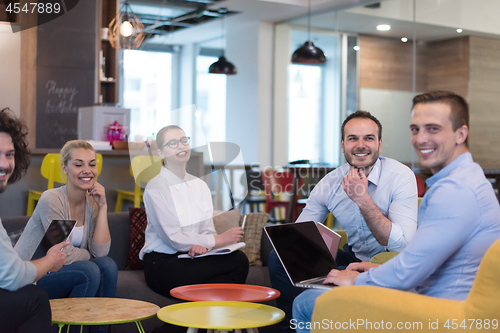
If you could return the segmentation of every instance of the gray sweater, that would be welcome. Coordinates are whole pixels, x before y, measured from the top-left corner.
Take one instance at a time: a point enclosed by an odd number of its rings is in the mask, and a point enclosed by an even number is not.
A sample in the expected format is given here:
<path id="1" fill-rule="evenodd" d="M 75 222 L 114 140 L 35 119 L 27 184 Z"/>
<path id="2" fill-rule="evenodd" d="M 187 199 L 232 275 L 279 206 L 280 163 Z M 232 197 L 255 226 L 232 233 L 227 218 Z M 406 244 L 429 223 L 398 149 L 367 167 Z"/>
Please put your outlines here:
<path id="1" fill-rule="evenodd" d="M 48 190 L 43 193 L 36 207 L 32 216 L 28 222 L 24 231 L 19 240 L 15 245 L 15 249 L 23 260 L 30 260 L 32 257 L 52 220 L 66 220 L 71 219 L 66 185 L 58 188 Z M 95 227 L 95 222 L 98 211 L 98 205 L 87 192 L 83 238 L 79 249 L 70 244 L 63 250 L 67 254 L 65 265 L 78 261 L 83 261 L 91 259 L 93 257 L 102 257 L 108 254 L 110 247 L 111 241 L 105 244 L 97 244 L 92 241 Z"/>
<path id="2" fill-rule="evenodd" d="M 0 220 L 0 288 L 5 289 L 10 291 L 14 291 L 24 286 L 34 282 L 37 273 L 35 266 L 31 262 L 22 260 L 13 248 L 10 240 Z"/>

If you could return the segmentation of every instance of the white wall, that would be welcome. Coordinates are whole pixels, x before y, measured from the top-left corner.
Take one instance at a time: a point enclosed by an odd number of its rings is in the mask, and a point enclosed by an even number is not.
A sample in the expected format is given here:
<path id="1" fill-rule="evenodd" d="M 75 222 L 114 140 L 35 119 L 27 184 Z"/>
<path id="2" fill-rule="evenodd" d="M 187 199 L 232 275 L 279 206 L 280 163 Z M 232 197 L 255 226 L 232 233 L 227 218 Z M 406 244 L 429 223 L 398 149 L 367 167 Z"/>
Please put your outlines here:
<path id="1" fill-rule="evenodd" d="M 245 164 L 251 164 L 258 161 L 263 167 L 271 164 L 271 133 L 272 91 L 271 87 L 272 77 L 272 24 L 263 22 L 236 22 L 227 28 L 227 47 L 225 52 L 226 58 L 236 66 L 238 74 L 227 77 L 226 128 L 226 140 L 239 145 Z"/>
<path id="2" fill-rule="evenodd" d="M 193 113 L 192 109 L 196 106 L 192 106 L 195 100 L 195 90 L 196 60 L 196 46 L 193 44 L 183 44 L 180 60 L 179 83 L 179 90 L 180 94 L 179 99 L 179 109 L 175 110 L 173 117 L 173 121 L 180 125 L 186 133 L 194 133 Z M 176 78 L 172 78 L 173 84 L 176 84 Z"/>
<path id="3" fill-rule="evenodd" d="M 274 32 L 274 28 L 273 24 L 264 22 L 259 22 L 259 43 L 258 62 L 259 78 L 258 89 L 259 93 L 258 136 L 258 160 L 263 167 L 272 165 L 272 155 L 273 151 L 272 144 L 272 135 L 273 131 L 272 124 L 273 96 L 273 54 Z"/>
<path id="4" fill-rule="evenodd" d="M 273 122 L 273 156 L 272 163 L 276 166 L 288 164 L 288 99 L 287 95 L 288 77 L 288 66 L 291 62 L 291 56 L 290 52 L 291 46 L 291 28 L 289 24 L 275 25 L 274 63 L 274 99 L 273 103 L 274 107 Z"/>
<path id="5" fill-rule="evenodd" d="M 0 23 L 0 105 L 0 109 L 7 107 L 14 111 L 14 112 L 18 118 L 20 115 L 21 89 L 21 32 L 13 33 L 10 24 L 6 23 Z"/>
<path id="6" fill-rule="evenodd" d="M 409 127 L 411 120 L 411 102 L 414 96 L 412 92 L 389 90 L 366 88 L 361 88 L 359 96 L 361 110 L 369 111 L 373 115 L 378 118 L 382 125 L 382 149 L 380 155 L 392 158 L 402 162 L 411 162 L 413 149 L 410 142 L 411 134 Z"/>

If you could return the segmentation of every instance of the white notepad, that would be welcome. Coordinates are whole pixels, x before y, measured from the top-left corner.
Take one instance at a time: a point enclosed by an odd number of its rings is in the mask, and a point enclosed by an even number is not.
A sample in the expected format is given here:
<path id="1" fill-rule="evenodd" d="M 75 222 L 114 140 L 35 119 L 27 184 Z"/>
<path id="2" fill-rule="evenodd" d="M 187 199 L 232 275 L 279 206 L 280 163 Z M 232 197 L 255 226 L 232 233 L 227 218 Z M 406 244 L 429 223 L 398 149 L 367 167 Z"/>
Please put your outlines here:
<path id="1" fill-rule="evenodd" d="M 213 255 L 222 255 L 231 253 L 237 250 L 245 247 L 247 245 L 243 242 L 239 242 L 230 245 L 214 249 L 204 254 L 194 256 L 194 258 L 198 258 Z M 187 254 L 180 254 L 182 255 L 178 255 L 178 258 L 192 258 Z"/>

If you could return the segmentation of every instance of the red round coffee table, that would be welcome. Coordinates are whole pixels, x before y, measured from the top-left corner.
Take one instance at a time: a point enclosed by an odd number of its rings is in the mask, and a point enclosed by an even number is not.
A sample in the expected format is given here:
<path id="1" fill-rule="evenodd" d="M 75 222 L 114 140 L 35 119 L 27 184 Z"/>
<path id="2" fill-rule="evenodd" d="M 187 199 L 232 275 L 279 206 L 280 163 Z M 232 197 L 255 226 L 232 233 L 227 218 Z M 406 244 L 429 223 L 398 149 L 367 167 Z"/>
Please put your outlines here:
<path id="1" fill-rule="evenodd" d="M 193 285 L 183 286 L 175 288 L 170 291 L 171 296 L 188 301 L 229 301 L 252 302 L 261 302 L 275 299 L 280 296 L 280 292 L 271 288 L 260 286 L 240 284 L 197 284 Z"/>

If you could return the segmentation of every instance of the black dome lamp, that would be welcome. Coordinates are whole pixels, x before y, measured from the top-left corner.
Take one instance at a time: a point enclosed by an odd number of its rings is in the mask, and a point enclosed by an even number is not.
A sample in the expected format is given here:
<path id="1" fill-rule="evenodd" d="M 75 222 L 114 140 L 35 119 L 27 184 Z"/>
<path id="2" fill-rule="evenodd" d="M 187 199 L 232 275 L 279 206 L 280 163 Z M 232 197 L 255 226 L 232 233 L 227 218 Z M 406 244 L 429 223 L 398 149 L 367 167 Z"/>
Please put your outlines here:
<path id="1" fill-rule="evenodd" d="M 237 72 L 235 67 L 231 62 L 227 61 L 225 57 L 220 55 L 219 60 L 210 65 L 209 69 L 209 73 L 216 74 L 224 74 L 229 75 L 236 74 Z"/>
<path id="2" fill-rule="evenodd" d="M 324 64 L 327 60 L 322 50 L 314 45 L 315 44 L 311 41 L 310 34 L 310 0 L 308 0 L 308 41 L 307 41 L 293 53 L 291 61 L 292 63 L 301 64 Z"/>
<path id="3" fill-rule="evenodd" d="M 222 45 L 222 39 L 224 32 L 224 17 L 227 12 L 227 8 L 220 8 L 219 13 L 223 15 L 221 22 L 222 23 L 221 28 L 222 33 L 221 40 L 221 44 L 222 54 L 217 61 L 210 65 L 209 69 L 209 73 L 215 74 L 219 74 L 232 75 L 237 73 L 236 67 L 224 57 L 224 49 Z"/>

